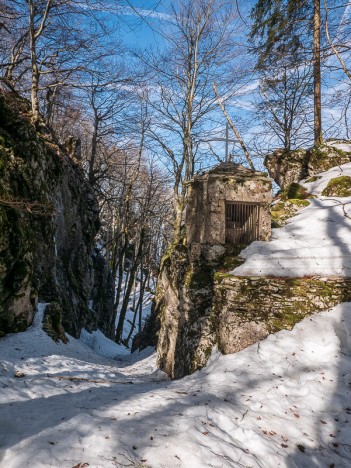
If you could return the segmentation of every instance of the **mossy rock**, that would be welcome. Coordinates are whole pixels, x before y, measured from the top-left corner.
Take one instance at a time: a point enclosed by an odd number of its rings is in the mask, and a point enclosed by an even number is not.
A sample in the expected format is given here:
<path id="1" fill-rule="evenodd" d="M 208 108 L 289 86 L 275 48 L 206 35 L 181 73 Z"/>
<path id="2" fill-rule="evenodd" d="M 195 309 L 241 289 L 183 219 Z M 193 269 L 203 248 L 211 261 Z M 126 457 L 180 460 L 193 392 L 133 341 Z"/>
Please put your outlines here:
<path id="1" fill-rule="evenodd" d="M 321 176 L 313 176 L 309 178 L 304 182 L 308 183 L 311 183 L 316 181 L 322 178 Z"/>
<path id="2" fill-rule="evenodd" d="M 309 206 L 308 200 L 302 199 L 296 198 L 298 199 L 292 198 L 294 199 L 283 200 L 279 201 L 276 205 L 273 205 L 271 210 L 272 222 L 272 227 L 276 228 L 281 227 L 285 225 L 286 220 L 294 216 L 305 207 Z"/>
<path id="3" fill-rule="evenodd" d="M 212 269 L 207 266 L 206 264 L 202 265 L 191 266 L 187 272 L 184 278 L 184 284 L 187 289 L 199 290 L 210 287 L 212 283 Z"/>
<path id="4" fill-rule="evenodd" d="M 311 175 L 329 170 L 333 167 L 342 165 L 346 163 L 350 162 L 351 158 L 350 154 L 342 150 L 330 145 L 324 145 L 312 148 L 311 150 L 307 151 L 306 155 L 306 159 L 308 162 L 308 173 Z"/>
<path id="5" fill-rule="evenodd" d="M 218 309 L 219 315 L 224 314 L 223 328 L 227 327 L 227 318 L 235 315 L 235 327 L 244 325 L 249 322 L 258 324 L 262 322 L 269 333 L 274 333 L 283 329 L 290 330 L 305 317 L 313 313 L 326 310 L 342 302 L 348 302 L 350 298 L 350 289 L 351 281 L 347 278 L 329 278 L 307 277 L 301 278 L 269 277 L 238 277 L 231 275 L 216 275 L 215 292 L 216 301 L 221 303 Z M 233 349 L 227 352 L 234 352 Z"/>
<path id="6" fill-rule="evenodd" d="M 301 185 L 297 183 L 291 183 L 290 186 L 281 193 L 281 200 L 287 200 L 292 199 L 297 200 L 295 199 L 303 200 L 309 197 L 311 195 L 310 194 L 306 188 Z"/>
<path id="7" fill-rule="evenodd" d="M 215 268 L 220 271 L 229 271 L 241 265 L 245 261 L 240 255 L 241 251 L 246 248 L 249 244 L 234 244 L 236 245 L 227 244 L 225 247 L 225 252 L 223 256 L 218 259 L 218 263 Z"/>
<path id="8" fill-rule="evenodd" d="M 289 199 L 288 201 L 289 203 L 299 207 L 302 208 L 304 208 L 310 205 L 310 202 L 308 200 L 300 199 Z"/>
<path id="9" fill-rule="evenodd" d="M 214 280 L 217 285 L 222 283 L 224 280 L 228 279 L 234 275 L 231 274 L 226 272 L 218 271 L 214 273 Z"/>
<path id="10" fill-rule="evenodd" d="M 315 176 L 315 175 L 328 170 L 333 167 L 342 165 L 351 161 L 351 153 L 342 150 L 331 145 L 324 144 L 320 146 L 312 148 L 308 150 L 300 149 L 288 152 L 281 150 L 277 150 L 273 153 L 266 156 L 265 163 L 270 175 L 281 188 L 286 190 L 289 185 L 307 177 Z M 299 198 L 291 193 L 287 198 Z M 312 178 L 307 180 L 309 183 L 316 180 Z"/>
<path id="11" fill-rule="evenodd" d="M 222 269 L 226 271 L 230 271 L 244 263 L 245 259 L 239 256 L 224 256 L 221 260 L 221 262 L 218 269 Z"/>
<path id="12" fill-rule="evenodd" d="M 327 186 L 322 192 L 322 196 L 348 197 L 351 196 L 351 177 L 347 176 L 341 176 L 330 180 Z"/>
<path id="13" fill-rule="evenodd" d="M 62 341 L 64 343 L 68 342 L 64 329 L 62 325 L 62 309 L 60 304 L 56 302 L 52 302 L 46 306 L 44 315 L 42 329 L 56 342 Z"/>

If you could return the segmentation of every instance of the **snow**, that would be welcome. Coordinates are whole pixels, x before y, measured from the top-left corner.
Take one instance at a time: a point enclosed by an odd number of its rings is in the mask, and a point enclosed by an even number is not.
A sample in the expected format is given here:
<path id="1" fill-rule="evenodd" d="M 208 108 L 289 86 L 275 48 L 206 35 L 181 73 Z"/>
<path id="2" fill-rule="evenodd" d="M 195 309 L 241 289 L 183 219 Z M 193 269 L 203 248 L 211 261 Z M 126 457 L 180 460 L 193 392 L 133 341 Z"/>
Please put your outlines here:
<path id="1" fill-rule="evenodd" d="M 344 175 L 351 176 L 351 162 L 317 175 L 319 177 L 315 182 L 303 183 L 310 193 L 320 198 L 309 199 L 310 205 L 304 209 L 296 216 L 290 219 L 283 228 L 273 229 L 272 239 L 269 243 L 260 241 L 254 242 L 240 253 L 246 260 L 242 265 L 233 270 L 232 274 L 239 276 L 257 276 L 261 275 L 270 276 L 299 277 L 315 275 L 351 277 L 351 248 L 350 241 L 351 219 L 351 198 L 321 197 L 320 195 L 330 179 Z"/>
<path id="2" fill-rule="evenodd" d="M 308 183 L 306 181 L 302 181 L 302 185 L 304 185 L 311 194 L 316 196 L 320 196 L 322 192 L 327 185 L 330 180 L 342 176 L 351 176 L 351 162 L 343 165 L 337 166 L 325 172 L 315 175 L 319 178 L 316 181 Z M 351 151 L 351 144 L 350 146 L 350 153 Z M 309 178 L 306 179 L 309 180 Z"/>
<path id="3" fill-rule="evenodd" d="M 89 348 L 93 349 L 96 353 L 108 358 L 114 358 L 119 355 L 130 355 L 130 350 L 121 345 L 119 345 L 105 337 L 105 335 L 99 330 L 95 331 L 91 333 L 83 329 L 81 333 L 80 340 L 86 344 Z"/>
<path id="4" fill-rule="evenodd" d="M 333 141 L 328 141 L 326 144 L 348 153 L 351 153 L 351 143 L 349 142 L 341 142 L 337 140 L 331 140 Z"/>
<path id="5" fill-rule="evenodd" d="M 217 351 L 213 352 L 207 367 L 181 380 L 172 382 L 156 367 L 156 354 L 150 349 L 133 355 L 98 332 L 90 333 L 83 331 L 79 340 L 69 337 L 69 344 L 55 343 L 43 332 L 41 325 L 45 304 L 40 304 L 32 326 L 26 332 L 8 335 L 0 339 L 0 466 L 6 468 L 118 467 L 187 468 L 222 467 L 298 468 L 351 467 L 351 303 L 343 303 L 328 311 L 306 318 L 290 331 L 282 331 L 236 354 L 223 356 Z M 273 239 L 270 243 L 255 242 L 243 252 L 247 262 L 235 270 L 235 274 L 271 274 L 275 276 L 333 275 L 350 276 L 351 267 L 349 241 L 351 199 L 323 198 L 310 199 L 311 205 L 289 221 L 286 227 L 274 231 Z M 318 196 L 330 179 L 341 174 L 351 175 L 351 165 L 344 165 L 322 174 L 317 181 L 304 185 Z"/>
<path id="6" fill-rule="evenodd" d="M 155 354 L 147 350 L 139 355 L 119 356 L 119 361 L 105 358 L 97 354 L 82 341 L 70 337 L 67 345 L 54 343 L 41 329 L 42 304 L 33 325 L 27 332 L 9 335 L 0 340 L 1 367 L 0 374 L 0 465 L 7 468 L 32 467 L 72 467 L 80 463 L 89 463 L 89 467 L 150 466 L 154 468 L 191 467 L 312 467 L 351 467 L 351 359 L 351 304 L 344 303 L 327 312 L 307 318 L 290 331 L 282 331 L 234 355 L 221 356 L 219 352 L 214 352 L 207 367 L 184 379 L 171 382 L 155 366 Z M 99 346 L 106 346 L 106 338 Z"/>

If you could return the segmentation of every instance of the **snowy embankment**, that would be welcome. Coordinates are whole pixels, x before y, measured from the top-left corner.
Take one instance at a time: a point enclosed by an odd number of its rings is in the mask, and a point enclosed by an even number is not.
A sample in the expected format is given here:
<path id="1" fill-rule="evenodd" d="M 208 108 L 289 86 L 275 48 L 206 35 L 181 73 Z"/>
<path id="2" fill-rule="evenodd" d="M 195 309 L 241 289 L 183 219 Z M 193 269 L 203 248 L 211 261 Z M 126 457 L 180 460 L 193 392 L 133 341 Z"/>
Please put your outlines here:
<path id="1" fill-rule="evenodd" d="M 134 466 L 203 468 L 208 467 L 351 467 L 351 335 L 351 304 L 343 304 L 330 311 L 304 320 L 291 331 L 283 331 L 235 355 L 222 356 L 214 354 L 207 368 L 179 381 L 171 382 L 155 367 L 155 354 L 138 355 L 139 361 L 134 363 L 126 355 L 120 363 L 97 355 L 81 341 L 71 338 L 68 345 L 53 343 L 41 329 L 39 313 L 34 324 L 27 332 L 8 336 L 0 340 L 0 353 L 2 360 L 0 371 L 0 466 L 11 468 L 36 467 L 69 467 L 77 466 L 104 467 Z M 111 342 L 100 340 L 100 347 L 112 346 Z"/>
<path id="2" fill-rule="evenodd" d="M 310 193 L 319 198 L 309 199 L 310 206 L 302 210 L 300 214 L 288 220 L 286 226 L 278 229 L 273 229 L 272 242 L 254 242 L 240 254 L 246 259 L 245 263 L 233 270 L 232 274 L 239 276 L 284 276 L 299 277 L 313 275 L 351 277 L 351 245 L 350 241 L 351 223 L 351 198 L 321 197 L 321 193 L 331 179 L 341 176 L 351 176 L 351 162 L 320 174 L 316 181 L 308 183 L 302 183 Z"/>

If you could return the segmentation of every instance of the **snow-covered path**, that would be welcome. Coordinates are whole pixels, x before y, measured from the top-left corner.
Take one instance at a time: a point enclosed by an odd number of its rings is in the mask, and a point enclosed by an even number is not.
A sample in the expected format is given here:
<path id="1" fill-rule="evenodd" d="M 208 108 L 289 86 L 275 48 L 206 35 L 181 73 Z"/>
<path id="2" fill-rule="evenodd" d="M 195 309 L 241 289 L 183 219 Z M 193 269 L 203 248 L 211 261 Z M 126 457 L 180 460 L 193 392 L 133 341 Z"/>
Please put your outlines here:
<path id="1" fill-rule="evenodd" d="M 155 354 L 143 353 L 134 364 L 129 356 L 120 356 L 118 361 L 101 357 L 79 340 L 71 338 L 68 345 L 56 344 L 41 331 L 39 313 L 33 327 L 26 332 L 8 336 L 0 340 L 0 466 L 6 468 L 35 467 L 73 467 L 77 465 L 95 467 L 137 466 L 202 468 L 207 467 L 351 467 L 351 304 L 343 304 L 328 312 L 307 318 L 291 331 L 283 331 L 235 355 L 221 356 L 215 353 L 205 369 L 179 381 L 171 382 L 155 367 Z"/>

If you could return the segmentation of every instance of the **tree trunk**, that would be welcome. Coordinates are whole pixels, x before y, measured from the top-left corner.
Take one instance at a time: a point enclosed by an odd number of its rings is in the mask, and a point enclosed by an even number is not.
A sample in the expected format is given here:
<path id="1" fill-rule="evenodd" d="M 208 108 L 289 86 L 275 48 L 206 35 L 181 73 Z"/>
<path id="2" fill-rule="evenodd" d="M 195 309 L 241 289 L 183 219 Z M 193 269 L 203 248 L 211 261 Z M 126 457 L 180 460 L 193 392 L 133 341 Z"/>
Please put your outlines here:
<path id="1" fill-rule="evenodd" d="M 184 210 L 181 203 L 177 200 L 175 203 L 175 214 L 174 229 L 173 242 L 176 243 L 180 242 L 182 238 L 182 230 L 183 224 Z"/>
<path id="2" fill-rule="evenodd" d="M 143 256 L 143 252 L 141 250 L 140 274 L 140 284 L 139 303 L 139 312 L 138 329 L 138 333 L 141 333 L 142 327 L 142 314 L 143 300 L 144 290 L 145 284 L 144 286 L 143 272 L 144 264 L 143 260 L 144 260 Z"/>
<path id="3" fill-rule="evenodd" d="M 39 122 L 39 102 L 38 98 L 39 80 L 39 72 L 37 63 L 36 50 L 36 35 L 34 21 L 34 7 L 32 3 L 30 5 L 30 17 L 29 36 L 29 40 L 31 63 L 31 97 L 32 117 L 32 121 L 35 126 L 37 126 Z"/>
<path id="4" fill-rule="evenodd" d="M 313 60 L 314 82 L 314 145 L 319 146 L 323 143 L 322 134 L 322 127 L 321 104 L 321 61 L 320 57 L 321 27 L 320 4 L 320 0 L 314 0 L 313 37 Z"/>
<path id="5" fill-rule="evenodd" d="M 125 346 L 129 347 L 129 342 L 135 329 L 136 325 L 136 319 L 139 311 L 139 314 L 141 309 L 142 311 L 143 294 L 145 290 L 146 283 L 148 279 L 148 275 L 146 275 L 144 280 L 143 281 L 140 285 L 140 293 L 136 307 L 134 311 L 133 319 L 131 324 L 131 328 L 127 338 L 124 341 Z"/>
<path id="6" fill-rule="evenodd" d="M 99 118 L 96 111 L 95 110 L 94 123 L 93 132 L 91 144 L 91 152 L 89 160 L 89 164 L 88 177 L 90 183 L 93 187 L 95 184 L 95 165 L 97 150 L 97 145 L 99 126 Z"/>
<path id="7" fill-rule="evenodd" d="M 127 237 L 125 237 L 123 245 L 124 246 L 120 245 L 117 253 L 118 257 L 116 264 L 113 271 L 114 285 L 115 285 L 117 279 L 117 285 L 115 295 L 111 325 L 112 328 L 115 329 L 115 324 L 117 316 L 118 308 L 120 300 L 122 288 L 124 268 L 125 258 L 125 254 L 128 243 Z"/>
<path id="8" fill-rule="evenodd" d="M 140 259 L 143 246 L 144 234 L 144 230 L 142 227 L 140 234 L 140 241 L 137 254 L 136 255 L 135 260 L 130 270 L 129 278 L 126 290 L 125 291 L 123 302 L 121 308 L 120 314 L 116 331 L 115 342 L 117 343 L 121 343 L 123 335 L 123 327 L 127 311 L 128 305 L 129 300 L 133 285 L 134 281 L 134 278 L 136 274 L 139 263 L 139 259 Z"/>

